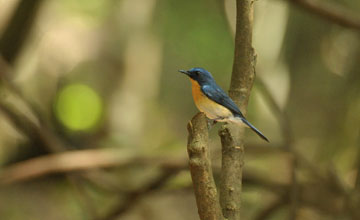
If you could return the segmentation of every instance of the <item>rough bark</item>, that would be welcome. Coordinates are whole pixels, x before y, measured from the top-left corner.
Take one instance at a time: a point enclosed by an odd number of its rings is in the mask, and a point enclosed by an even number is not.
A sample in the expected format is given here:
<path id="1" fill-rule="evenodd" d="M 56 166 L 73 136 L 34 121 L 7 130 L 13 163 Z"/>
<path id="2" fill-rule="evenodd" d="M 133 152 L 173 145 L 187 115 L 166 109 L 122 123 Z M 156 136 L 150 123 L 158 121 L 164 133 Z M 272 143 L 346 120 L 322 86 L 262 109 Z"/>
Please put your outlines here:
<path id="1" fill-rule="evenodd" d="M 246 114 L 246 109 L 255 76 L 255 66 L 256 56 L 252 44 L 253 3 L 253 0 L 237 0 L 236 5 L 237 14 L 236 19 L 235 50 L 233 68 L 229 94 L 230 96 L 240 108 L 243 113 Z M 244 128 L 232 126 L 228 125 L 219 132 L 222 144 L 222 167 L 220 193 L 220 201 L 224 217 L 230 220 L 237 220 L 241 218 L 241 201 L 242 179 L 242 173 L 244 162 L 244 147 L 243 143 L 244 135 Z"/>
<path id="2" fill-rule="evenodd" d="M 193 118 L 188 124 L 188 130 L 189 134 L 187 147 L 189 158 L 189 164 L 193 185 L 195 195 L 200 219 L 205 220 L 218 220 L 222 219 L 221 209 L 220 207 L 219 200 L 216 187 L 213 176 L 210 158 L 208 143 L 208 132 L 207 121 L 206 117 L 203 113 L 199 113 L 193 117 Z"/>

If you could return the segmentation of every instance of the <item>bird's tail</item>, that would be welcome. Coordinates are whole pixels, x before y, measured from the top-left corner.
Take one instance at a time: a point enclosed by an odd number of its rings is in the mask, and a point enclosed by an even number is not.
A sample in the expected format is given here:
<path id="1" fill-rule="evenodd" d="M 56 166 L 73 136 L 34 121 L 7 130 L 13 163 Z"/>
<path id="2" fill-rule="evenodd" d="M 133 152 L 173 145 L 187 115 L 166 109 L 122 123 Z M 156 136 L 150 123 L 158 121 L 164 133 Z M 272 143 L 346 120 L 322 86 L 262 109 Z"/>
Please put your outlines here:
<path id="1" fill-rule="evenodd" d="M 242 123 L 243 123 L 249 127 L 251 129 L 260 137 L 266 141 L 269 142 L 269 140 L 255 127 L 243 117 L 238 116 L 238 117 L 235 118 L 238 120 L 240 119 Z"/>

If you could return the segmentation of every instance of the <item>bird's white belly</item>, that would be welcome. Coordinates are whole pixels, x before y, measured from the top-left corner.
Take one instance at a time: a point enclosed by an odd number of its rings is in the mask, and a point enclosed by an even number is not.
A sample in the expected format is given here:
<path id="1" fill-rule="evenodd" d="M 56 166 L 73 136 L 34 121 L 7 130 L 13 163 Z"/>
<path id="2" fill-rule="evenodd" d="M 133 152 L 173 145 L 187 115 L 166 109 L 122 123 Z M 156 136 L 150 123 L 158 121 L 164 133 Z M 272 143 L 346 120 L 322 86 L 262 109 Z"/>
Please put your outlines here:
<path id="1" fill-rule="evenodd" d="M 205 97 L 197 102 L 196 103 L 197 108 L 202 112 L 204 112 L 209 119 L 216 119 L 219 121 L 227 121 L 224 119 L 228 119 L 228 118 L 233 116 L 233 114 L 226 108 L 209 99 L 206 97 Z"/>

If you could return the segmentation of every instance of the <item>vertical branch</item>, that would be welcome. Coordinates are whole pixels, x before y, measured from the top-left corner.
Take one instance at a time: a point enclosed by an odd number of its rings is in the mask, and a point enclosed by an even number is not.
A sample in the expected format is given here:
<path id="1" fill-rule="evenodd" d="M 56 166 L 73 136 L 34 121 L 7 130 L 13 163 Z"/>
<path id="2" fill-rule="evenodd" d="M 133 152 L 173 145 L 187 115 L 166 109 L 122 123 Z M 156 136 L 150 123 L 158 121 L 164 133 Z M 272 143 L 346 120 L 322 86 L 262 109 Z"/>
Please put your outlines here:
<path id="1" fill-rule="evenodd" d="M 41 5 L 42 0 L 34 0 L 30 1 L 26 0 L 21 0 L 18 5 L 14 13 L 3 34 L 0 39 L 0 53 L 4 57 L 6 61 L 12 64 L 15 60 L 24 43 L 28 37 L 36 17 L 36 15 Z"/>
<path id="2" fill-rule="evenodd" d="M 356 167 L 355 168 L 357 169 L 356 173 L 355 186 L 355 190 L 357 190 L 360 195 L 360 131 L 358 137 L 358 142 L 359 144 L 358 149 L 359 149 L 357 153 L 356 164 L 355 163 Z"/>
<path id="3" fill-rule="evenodd" d="M 243 144 L 237 144 L 235 139 L 231 132 L 228 128 L 223 128 L 225 129 L 220 130 L 219 134 L 221 138 L 222 150 L 222 169 L 221 174 L 220 197 L 220 201 L 224 217 L 230 220 L 240 219 L 241 192 L 242 186 L 242 170 L 244 163 L 244 148 Z M 243 136 L 243 133 L 240 134 Z"/>
<path id="4" fill-rule="evenodd" d="M 246 113 L 246 109 L 248 102 L 251 90 L 255 76 L 255 65 L 256 57 L 255 52 L 252 46 L 253 1 L 251 0 L 237 0 L 236 5 L 237 12 L 236 17 L 235 49 L 234 58 L 233 69 L 230 86 L 229 95 L 236 103 L 240 108 L 243 113 Z"/>
<path id="5" fill-rule="evenodd" d="M 255 75 L 255 64 L 256 58 L 254 49 L 252 47 L 252 34 L 253 12 L 253 0 L 236 0 L 236 22 L 235 45 L 235 49 L 233 69 L 229 93 L 230 96 L 240 108 L 245 115 L 248 102 Z M 244 129 L 227 126 L 219 132 L 222 144 L 222 167 L 220 193 L 220 201 L 224 217 L 230 220 L 240 219 L 242 180 L 242 173 L 244 153 L 243 138 L 244 140 Z"/>
<path id="6" fill-rule="evenodd" d="M 210 159 L 210 155 L 208 147 L 208 132 L 207 121 L 206 117 L 203 113 L 199 113 L 193 117 L 193 118 L 188 124 L 188 131 L 189 133 L 187 151 L 188 149 L 189 161 L 189 165 L 196 199 L 198 210 L 199 215 L 201 220 L 218 220 L 222 219 L 221 209 L 220 206 L 215 183 L 213 177 Z"/>

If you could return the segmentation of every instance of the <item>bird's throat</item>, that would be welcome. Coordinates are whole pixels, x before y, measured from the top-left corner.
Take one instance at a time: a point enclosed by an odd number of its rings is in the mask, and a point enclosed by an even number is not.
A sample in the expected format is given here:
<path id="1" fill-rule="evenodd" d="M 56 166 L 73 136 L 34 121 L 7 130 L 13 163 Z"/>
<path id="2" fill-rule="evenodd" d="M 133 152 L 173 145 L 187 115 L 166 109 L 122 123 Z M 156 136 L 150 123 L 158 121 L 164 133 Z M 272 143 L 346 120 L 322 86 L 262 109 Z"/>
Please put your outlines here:
<path id="1" fill-rule="evenodd" d="M 194 80 L 190 78 L 190 79 L 192 86 L 192 92 L 193 98 L 195 102 L 196 103 L 203 99 L 204 97 L 204 96 L 201 91 L 201 88 L 197 81 Z"/>

